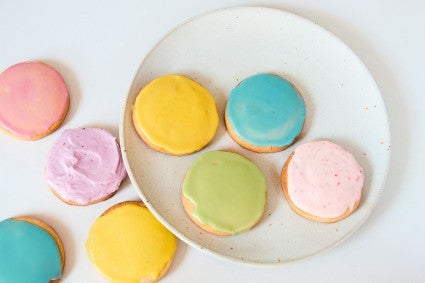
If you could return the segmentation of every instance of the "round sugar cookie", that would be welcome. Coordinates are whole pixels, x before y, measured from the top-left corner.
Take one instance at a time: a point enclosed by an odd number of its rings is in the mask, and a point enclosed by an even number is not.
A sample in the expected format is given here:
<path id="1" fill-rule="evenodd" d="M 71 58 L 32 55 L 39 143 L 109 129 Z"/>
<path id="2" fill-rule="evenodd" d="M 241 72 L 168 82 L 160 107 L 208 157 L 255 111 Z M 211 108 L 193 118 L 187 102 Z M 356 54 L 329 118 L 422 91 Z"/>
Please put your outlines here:
<path id="1" fill-rule="evenodd" d="M 52 67 L 40 62 L 33 61 L 27 62 L 19 63 L 8 68 L 0 74 L 0 128 L 15 138 L 26 140 L 36 140 L 48 135 L 58 128 L 66 115 L 69 105 L 69 96 L 67 86 L 61 75 Z"/>
<path id="2" fill-rule="evenodd" d="M 358 163 L 352 154 L 339 145 L 328 141 L 314 141 L 299 145 L 287 160 L 282 171 L 282 187 L 286 198 L 294 211 L 304 217 L 315 221 L 324 222 L 335 222 L 347 217 L 357 208 L 360 202 L 364 181 L 363 169 Z"/>
<path id="3" fill-rule="evenodd" d="M 225 110 L 225 118 L 226 126 L 230 135 L 238 144 L 247 149 L 257 152 L 275 152 L 283 150 L 294 142 L 301 132 L 304 123 L 306 111 L 305 104 L 302 98 L 298 92 L 287 80 L 275 75 L 262 73 L 249 77 L 244 80 L 231 91 Z"/>
<path id="4" fill-rule="evenodd" d="M 202 154 L 191 166 L 185 176 L 182 187 L 182 201 L 185 210 L 194 223 L 203 229 L 211 233 L 218 235 L 232 235 L 245 232 L 249 230 L 259 222 L 264 212 L 266 201 L 267 186 L 265 177 L 261 170 L 250 160 L 236 153 L 224 151 L 212 151 Z"/>
<path id="5" fill-rule="evenodd" d="M 219 120 L 215 100 L 208 90 L 196 82 L 186 77 L 179 75 L 167 75 L 155 79 L 148 84 L 141 90 L 136 99 L 134 104 L 132 116 L 135 128 L 140 137 L 151 147 L 158 151 L 174 155 L 185 155 L 198 151 L 207 145 L 214 136 L 218 128 Z"/>
<path id="6" fill-rule="evenodd" d="M 141 202 L 133 202 L 129 201 L 117 204 L 104 212 L 93 224 L 90 230 L 88 238 L 86 242 L 86 248 L 89 259 L 100 271 L 103 275 L 113 282 L 155 282 L 164 276 L 172 262 L 176 249 L 177 241 L 174 235 L 165 228 L 150 212 Z"/>
<path id="7" fill-rule="evenodd" d="M 12 282 L 16 283 L 39 282 L 59 282 L 62 275 L 65 261 L 64 249 L 61 241 L 57 233 L 49 226 L 45 223 L 35 218 L 26 216 L 7 219 L 0 222 L 0 282 Z"/>
<path id="8" fill-rule="evenodd" d="M 50 150 L 48 154 L 45 169 L 45 175 L 48 185 L 57 197 L 66 203 L 74 205 L 87 205 L 102 201 L 112 196 L 118 189 L 122 181 L 127 174 L 123 163 L 119 146 L 115 138 L 107 130 L 96 128 L 77 128 L 63 131 Z"/>

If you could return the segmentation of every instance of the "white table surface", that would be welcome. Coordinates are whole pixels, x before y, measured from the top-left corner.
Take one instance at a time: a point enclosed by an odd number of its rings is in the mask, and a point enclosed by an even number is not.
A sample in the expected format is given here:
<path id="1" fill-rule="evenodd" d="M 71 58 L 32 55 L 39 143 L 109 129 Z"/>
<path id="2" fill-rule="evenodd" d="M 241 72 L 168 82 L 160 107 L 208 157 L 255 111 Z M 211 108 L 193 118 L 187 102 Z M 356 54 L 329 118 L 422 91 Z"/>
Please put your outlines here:
<path id="1" fill-rule="evenodd" d="M 425 112 L 422 108 L 425 58 L 425 1 L 337 1 L 228 1 L 181 1 L 164 4 L 154 1 L 113 1 L 0 1 L 0 71 L 20 61 L 40 60 L 53 66 L 63 75 L 70 89 L 71 101 L 69 112 L 61 127 L 48 137 L 32 142 L 18 141 L 0 132 L 0 220 L 19 215 L 32 215 L 52 225 L 61 236 L 65 247 L 66 263 L 62 282 L 107 282 L 88 260 L 84 246 L 90 225 L 105 210 L 116 203 L 126 200 L 137 199 L 138 195 L 127 178 L 116 195 L 109 200 L 86 207 L 68 206 L 57 199 L 45 185 L 43 170 L 46 154 L 53 142 L 63 129 L 86 126 L 103 127 L 118 137 L 121 105 L 141 61 L 158 40 L 179 23 L 204 12 L 230 6 L 263 6 L 282 9 L 310 19 L 334 33 L 349 45 L 362 60 L 375 78 L 386 104 L 392 131 L 392 160 L 385 190 L 372 214 L 360 229 L 338 246 L 320 255 L 301 262 L 270 268 L 258 268 L 229 262 L 210 256 L 179 241 L 177 254 L 169 271 L 161 282 L 391 282 L 425 282 L 425 190 L 420 182 L 425 172 Z"/>

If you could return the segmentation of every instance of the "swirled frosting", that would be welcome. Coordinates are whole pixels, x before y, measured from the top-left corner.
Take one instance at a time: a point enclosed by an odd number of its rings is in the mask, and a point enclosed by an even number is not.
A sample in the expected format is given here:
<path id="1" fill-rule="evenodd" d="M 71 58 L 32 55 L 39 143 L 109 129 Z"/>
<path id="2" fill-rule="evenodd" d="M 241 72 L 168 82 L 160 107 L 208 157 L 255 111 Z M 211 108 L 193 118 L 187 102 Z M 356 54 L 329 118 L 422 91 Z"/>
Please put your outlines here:
<path id="1" fill-rule="evenodd" d="M 49 186 L 60 198 L 66 202 L 79 205 L 86 205 L 102 199 L 115 192 L 126 175 L 126 171 L 122 159 L 119 147 L 115 139 L 110 133 L 105 130 L 96 128 L 77 128 L 63 131 L 63 132 L 53 146 L 48 154 L 46 166 L 46 178 Z"/>

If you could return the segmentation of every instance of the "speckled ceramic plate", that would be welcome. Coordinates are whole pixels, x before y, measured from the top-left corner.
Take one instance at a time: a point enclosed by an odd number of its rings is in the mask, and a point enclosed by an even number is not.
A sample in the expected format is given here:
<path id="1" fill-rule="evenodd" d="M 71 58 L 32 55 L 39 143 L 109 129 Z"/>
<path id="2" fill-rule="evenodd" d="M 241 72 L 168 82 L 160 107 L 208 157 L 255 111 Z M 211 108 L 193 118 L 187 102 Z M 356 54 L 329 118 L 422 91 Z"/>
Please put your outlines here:
<path id="1" fill-rule="evenodd" d="M 141 198 L 158 219 L 182 240 L 192 246 L 219 257 L 245 263 L 267 265 L 286 263 L 306 258 L 328 249 L 345 239 L 361 225 L 371 212 L 377 201 L 382 190 L 390 159 L 390 136 L 388 119 L 381 95 L 371 75 L 356 55 L 341 41 L 332 34 L 308 20 L 280 10 L 254 7 L 242 7 L 215 11 L 196 17 L 172 30 L 153 49 L 142 62 L 125 101 L 120 128 L 120 138 L 124 159 L 130 178 Z M 208 234 L 192 223 L 184 211 L 181 202 L 181 187 L 183 178 L 189 166 L 203 152 L 217 149 L 231 150 L 246 156 L 257 164 L 266 175 L 268 187 L 267 205 L 263 219 L 249 232 L 235 236 L 223 237 Z M 182 157 L 169 156 L 152 150 L 138 137 L 131 120 L 132 106 L 138 93 L 143 86 L 156 77 L 171 73 L 183 74 L 197 81 L 209 89 L 215 97 L 221 119 L 218 131 L 211 143 L 200 152 Z M 280 172 L 286 159 L 296 145 L 316 139 L 329 139 L 342 145 L 353 153 L 366 172 L 364 192 L 359 208 L 349 217 L 337 223 L 331 224 L 316 223 L 303 218 L 292 211 L 281 190 Z M 230 90 L 245 78 L 260 72 L 267 72 L 283 76 L 292 82 L 302 94 L 307 106 L 307 116 L 301 139 L 294 145 L 282 152 L 270 154 L 259 154 L 242 149 L 231 139 L 226 131 L 223 118 L 225 104 Z"/>

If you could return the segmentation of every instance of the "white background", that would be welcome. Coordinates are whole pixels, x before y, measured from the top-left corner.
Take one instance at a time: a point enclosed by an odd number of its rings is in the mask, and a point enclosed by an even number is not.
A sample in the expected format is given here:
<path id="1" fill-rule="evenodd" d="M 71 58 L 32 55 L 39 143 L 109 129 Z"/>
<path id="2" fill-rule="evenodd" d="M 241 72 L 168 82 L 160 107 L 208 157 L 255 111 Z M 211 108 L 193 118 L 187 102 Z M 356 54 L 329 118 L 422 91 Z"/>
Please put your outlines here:
<path id="1" fill-rule="evenodd" d="M 425 152 L 425 113 L 422 102 L 425 59 L 425 3 L 420 1 L 287 1 L 170 1 L 166 5 L 152 0 L 144 1 L 98 1 L 0 1 L 0 71 L 21 61 L 38 60 L 51 64 L 63 75 L 69 87 L 71 96 L 70 110 L 61 127 L 48 137 L 32 142 L 18 141 L 0 132 L 0 220 L 19 215 L 32 215 L 48 223 L 56 229 L 65 244 L 66 265 L 62 282 L 107 282 L 89 262 L 84 247 L 89 227 L 104 210 L 121 201 L 138 198 L 128 178 L 114 197 L 101 203 L 86 207 L 75 207 L 64 204 L 49 191 L 44 180 L 43 169 L 47 151 L 63 129 L 79 127 L 102 127 L 117 136 L 121 106 L 137 70 L 144 57 L 160 38 L 178 24 L 206 11 L 232 6 L 262 6 L 283 9 L 311 20 L 334 33 L 350 46 L 365 64 L 377 82 L 387 107 L 392 133 L 392 160 L 385 190 L 377 206 L 362 227 L 343 243 L 325 253 L 302 262 L 270 268 L 257 268 L 224 261 L 210 256 L 179 242 L 176 257 L 169 271 L 161 282 L 404 282 L 425 282 L 425 191 L 423 187 Z"/>

